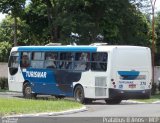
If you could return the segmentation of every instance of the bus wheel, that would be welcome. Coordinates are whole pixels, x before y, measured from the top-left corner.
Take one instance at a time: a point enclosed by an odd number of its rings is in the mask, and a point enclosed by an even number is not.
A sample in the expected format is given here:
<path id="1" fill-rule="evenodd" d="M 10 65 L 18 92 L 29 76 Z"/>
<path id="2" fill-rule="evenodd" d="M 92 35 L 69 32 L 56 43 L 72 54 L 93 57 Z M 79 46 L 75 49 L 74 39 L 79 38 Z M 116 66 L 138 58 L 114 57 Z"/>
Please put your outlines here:
<path id="1" fill-rule="evenodd" d="M 23 90 L 23 94 L 24 98 L 31 99 L 32 98 L 36 98 L 37 94 L 33 94 L 32 91 L 31 87 L 27 82 L 25 85 L 24 83 Z"/>
<path id="2" fill-rule="evenodd" d="M 105 100 L 106 104 L 120 104 L 122 100 L 120 99 L 107 99 Z"/>
<path id="3" fill-rule="evenodd" d="M 91 99 L 85 99 L 85 104 L 91 104 L 93 100 Z"/>
<path id="4" fill-rule="evenodd" d="M 75 88 L 74 92 L 74 96 L 75 100 L 81 103 L 85 103 L 84 92 L 83 87 L 80 85 L 79 85 Z"/>

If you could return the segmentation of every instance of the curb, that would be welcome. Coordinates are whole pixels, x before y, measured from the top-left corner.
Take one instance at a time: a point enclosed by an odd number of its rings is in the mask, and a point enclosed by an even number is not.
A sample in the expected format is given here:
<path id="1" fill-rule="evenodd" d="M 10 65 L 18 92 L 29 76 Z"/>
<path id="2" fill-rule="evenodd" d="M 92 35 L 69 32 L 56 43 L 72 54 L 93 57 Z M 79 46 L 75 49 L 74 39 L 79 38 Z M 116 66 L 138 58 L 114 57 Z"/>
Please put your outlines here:
<path id="1" fill-rule="evenodd" d="M 147 102 L 142 102 L 131 100 L 124 100 L 121 102 L 132 104 L 145 104 Z"/>
<path id="2" fill-rule="evenodd" d="M 142 102 L 131 100 L 123 100 L 122 103 L 125 102 L 123 103 L 136 104 L 160 104 L 160 101 L 150 102 Z"/>
<path id="3" fill-rule="evenodd" d="M 22 92 L 0 92 L 0 95 L 18 95 L 16 94 L 20 95 L 21 94 L 22 96 Z"/>
<path id="4" fill-rule="evenodd" d="M 160 101 L 156 101 L 151 104 L 160 104 Z"/>
<path id="5" fill-rule="evenodd" d="M 83 108 L 70 110 L 58 112 L 50 112 L 42 113 L 28 114 L 14 115 L 2 117 L 3 118 L 8 118 L 21 117 L 33 117 L 46 116 L 56 116 L 60 115 L 71 114 L 81 112 L 87 111 L 87 109 L 85 106 L 81 107 Z"/>

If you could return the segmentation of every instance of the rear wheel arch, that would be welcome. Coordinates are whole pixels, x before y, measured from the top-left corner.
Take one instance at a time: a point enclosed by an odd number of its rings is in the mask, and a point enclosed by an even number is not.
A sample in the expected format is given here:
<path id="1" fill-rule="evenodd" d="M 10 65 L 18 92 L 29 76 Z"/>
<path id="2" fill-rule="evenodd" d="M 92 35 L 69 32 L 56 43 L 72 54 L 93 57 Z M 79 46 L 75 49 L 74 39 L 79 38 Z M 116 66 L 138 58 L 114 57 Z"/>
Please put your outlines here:
<path id="1" fill-rule="evenodd" d="M 85 103 L 85 99 L 86 101 L 85 96 L 85 95 L 83 87 L 81 84 L 77 84 L 74 88 L 73 95 L 74 95 L 74 99 L 79 102 L 81 103 Z"/>
<path id="2" fill-rule="evenodd" d="M 77 84 L 74 86 L 73 93 L 74 95 L 74 92 L 77 86 L 81 86 L 83 89 L 84 90 L 83 86 L 81 84 Z"/>

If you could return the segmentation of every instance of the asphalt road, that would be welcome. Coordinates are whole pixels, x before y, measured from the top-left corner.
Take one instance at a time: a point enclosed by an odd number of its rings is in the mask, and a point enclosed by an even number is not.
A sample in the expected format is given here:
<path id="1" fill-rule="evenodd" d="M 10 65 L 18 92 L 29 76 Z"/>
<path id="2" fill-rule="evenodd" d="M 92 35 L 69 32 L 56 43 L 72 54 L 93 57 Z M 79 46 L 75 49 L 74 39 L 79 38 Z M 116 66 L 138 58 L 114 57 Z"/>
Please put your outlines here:
<path id="1" fill-rule="evenodd" d="M 76 113 L 75 114 L 71 114 L 63 115 L 62 117 L 94 117 L 160 117 L 160 104 L 134 104 L 125 102 L 118 105 L 107 105 L 104 103 L 100 103 L 96 102 L 90 105 L 86 105 L 88 110 L 88 111 Z"/>
<path id="2" fill-rule="evenodd" d="M 34 117 L 36 116 L 26 117 L 15 117 L 12 119 L 6 119 L 0 120 L 0 122 L 6 123 L 5 121 L 15 121 L 14 123 L 58 123 L 64 123 L 62 122 L 69 123 L 75 123 L 73 122 L 80 123 L 86 122 L 97 123 L 102 123 L 112 121 L 104 118 L 108 118 L 125 118 L 126 119 L 121 119 L 123 123 L 125 120 L 127 123 L 126 118 L 141 118 L 139 119 L 133 119 L 133 121 L 144 122 L 146 123 L 151 121 L 148 120 L 155 121 L 152 123 L 159 123 L 160 121 L 160 105 L 159 103 L 155 104 L 141 104 L 124 101 L 121 104 L 117 105 L 106 105 L 104 101 L 96 101 L 89 105 L 86 105 L 87 109 L 87 111 L 80 112 L 72 114 L 65 114 L 57 116 L 47 116 L 49 115 L 40 116 Z M 22 96 L 21 94 L 16 94 L 18 95 L 12 94 L 1 94 L 0 97 L 5 97 L 9 98 L 11 97 L 18 98 Z M 152 118 L 150 119 L 143 119 L 144 117 L 148 118 Z M 156 119 L 152 119 L 153 116 Z M 7 122 L 7 123 L 11 123 L 12 122 Z"/>

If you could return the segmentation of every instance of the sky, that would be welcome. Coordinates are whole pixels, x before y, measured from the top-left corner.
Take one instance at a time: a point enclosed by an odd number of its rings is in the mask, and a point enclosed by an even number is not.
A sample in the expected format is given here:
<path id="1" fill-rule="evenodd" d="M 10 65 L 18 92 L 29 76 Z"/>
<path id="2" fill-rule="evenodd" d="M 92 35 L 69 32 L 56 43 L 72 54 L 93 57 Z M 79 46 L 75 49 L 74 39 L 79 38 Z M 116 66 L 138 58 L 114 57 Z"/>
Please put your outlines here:
<path id="1" fill-rule="evenodd" d="M 155 3 L 156 10 L 160 11 L 160 0 L 156 0 L 156 5 Z"/>
<path id="2" fill-rule="evenodd" d="M 6 14 L 2 14 L 0 11 L 0 22 L 4 19 Z M 27 6 L 30 2 L 30 0 L 26 0 L 25 6 L 26 4 Z"/>
<path id="3" fill-rule="evenodd" d="M 155 5 L 156 11 L 160 11 L 160 0 L 156 0 L 156 4 Z M 0 13 L 0 22 L 5 18 L 5 14 Z M 30 0 L 26 0 L 28 1 Z"/>

